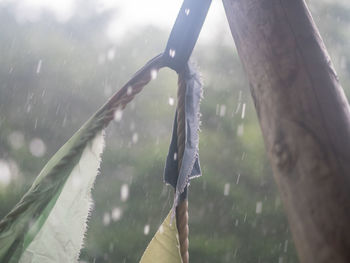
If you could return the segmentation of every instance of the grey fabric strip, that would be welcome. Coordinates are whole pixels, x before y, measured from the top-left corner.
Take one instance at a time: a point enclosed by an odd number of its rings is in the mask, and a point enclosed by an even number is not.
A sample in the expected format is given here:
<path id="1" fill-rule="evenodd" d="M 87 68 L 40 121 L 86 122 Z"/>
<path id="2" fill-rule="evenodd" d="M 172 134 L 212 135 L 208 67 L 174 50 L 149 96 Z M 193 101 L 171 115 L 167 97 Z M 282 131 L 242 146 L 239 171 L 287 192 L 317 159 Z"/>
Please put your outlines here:
<path id="1" fill-rule="evenodd" d="M 185 69 L 181 74 L 185 74 L 186 87 L 185 106 L 185 117 L 186 121 L 185 134 L 185 146 L 181 168 L 179 173 L 178 170 L 177 145 L 177 113 L 174 121 L 172 138 L 166 162 L 164 173 L 164 181 L 173 186 L 176 190 L 174 205 L 176 208 L 181 194 L 181 199 L 187 198 L 187 187 L 189 180 L 195 177 L 201 176 L 201 172 L 198 152 L 199 134 L 198 136 L 200 120 L 199 122 L 200 112 L 199 113 L 200 101 L 202 94 L 202 86 L 199 75 L 196 71 L 193 66 L 188 63 Z"/>

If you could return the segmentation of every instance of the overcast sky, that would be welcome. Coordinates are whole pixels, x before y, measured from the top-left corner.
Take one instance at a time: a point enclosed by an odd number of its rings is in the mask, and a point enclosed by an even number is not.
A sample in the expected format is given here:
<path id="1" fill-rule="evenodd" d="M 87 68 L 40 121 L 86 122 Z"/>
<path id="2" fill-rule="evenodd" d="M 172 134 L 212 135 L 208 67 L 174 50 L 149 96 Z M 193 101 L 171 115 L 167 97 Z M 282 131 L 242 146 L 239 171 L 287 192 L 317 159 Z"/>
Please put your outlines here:
<path id="1" fill-rule="evenodd" d="M 114 18 L 110 22 L 106 29 L 106 34 L 113 40 L 121 39 L 124 33 L 132 27 L 139 25 L 151 24 L 169 31 L 175 20 L 179 9 L 183 0 L 89 0 L 95 4 L 97 13 L 108 10 L 116 10 Z M 0 0 L 0 3 L 16 2 L 16 17 L 20 22 L 35 21 L 41 18 L 42 12 L 51 12 L 58 21 L 63 23 L 67 21 L 78 12 L 85 9 L 80 7 L 76 0 Z M 228 25 L 225 19 L 224 12 L 221 0 L 213 0 L 213 2 L 200 37 L 205 40 L 209 40 L 213 37 L 213 32 L 228 32 Z M 85 1 L 79 1 L 80 4 Z"/>

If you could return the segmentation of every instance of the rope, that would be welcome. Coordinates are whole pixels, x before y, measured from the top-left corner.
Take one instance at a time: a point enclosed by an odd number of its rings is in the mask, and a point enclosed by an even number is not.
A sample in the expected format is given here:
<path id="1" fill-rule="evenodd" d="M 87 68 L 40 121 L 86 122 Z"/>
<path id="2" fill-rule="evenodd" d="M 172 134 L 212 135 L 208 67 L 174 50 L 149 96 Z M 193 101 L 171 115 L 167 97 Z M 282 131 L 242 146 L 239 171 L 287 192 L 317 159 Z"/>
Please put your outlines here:
<path id="1" fill-rule="evenodd" d="M 163 67 L 163 54 L 160 54 L 152 59 L 146 63 L 146 65 L 136 72 L 130 80 L 115 94 L 113 96 L 95 115 L 100 115 L 103 120 L 104 126 L 107 126 L 110 121 L 114 118 L 114 114 L 115 110 L 123 110 L 126 106 L 144 87 L 146 85 L 152 80 L 153 71 L 157 71 Z"/>
<path id="2" fill-rule="evenodd" d="M 177 108 L 177 143 L 178 151 L 177 155 L 178 161 L 178 168 L 179 172 L 182 162 L 185 145 L 185 102 L 186 82 L 183 74 L 180 73 L 178 79 L 178 90 L 177 95 L 178 99 Z M 188 251 L 189 243 L 188 237 L 189 233 L 188 220 L 188 203 L 187 199 L 180 201 L 180 202 L 176 209 L 176 220 L 179 236 L 180 250 L 183 263 L 189 263 L 189 255 Z"/>

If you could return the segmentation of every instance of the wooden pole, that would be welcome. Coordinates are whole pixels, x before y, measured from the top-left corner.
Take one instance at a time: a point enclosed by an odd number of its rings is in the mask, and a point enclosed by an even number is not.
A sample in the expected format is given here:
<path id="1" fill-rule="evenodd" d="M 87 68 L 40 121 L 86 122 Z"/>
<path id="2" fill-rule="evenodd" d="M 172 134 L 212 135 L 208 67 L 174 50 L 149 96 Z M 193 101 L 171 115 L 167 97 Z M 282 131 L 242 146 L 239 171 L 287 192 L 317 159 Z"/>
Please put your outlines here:
<path id="1" fill-rule="evenodd" d="M 300 262 L 307 263 L 350 263 L 350 112 L 348 103 L 321 38 L 304 1 L 300 0 L 223 0 L 226 13 L 239 55 L 242 61 L 251 86 L 251 91 L 262 131 L 266 148 L 287 214 Z"/>

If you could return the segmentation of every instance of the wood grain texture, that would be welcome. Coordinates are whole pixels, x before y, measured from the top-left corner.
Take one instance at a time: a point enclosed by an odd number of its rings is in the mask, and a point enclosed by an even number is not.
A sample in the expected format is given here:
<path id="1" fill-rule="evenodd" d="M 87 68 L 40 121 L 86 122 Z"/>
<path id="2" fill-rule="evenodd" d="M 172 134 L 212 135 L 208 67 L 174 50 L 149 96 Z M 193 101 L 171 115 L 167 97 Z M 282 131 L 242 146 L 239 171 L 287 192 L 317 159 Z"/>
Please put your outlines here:
<path id="1" fill-rule="evenodd" d="M 329 262 L 346 263 L 350 262 L 350 111 L 348 102 L 340 85 L 336 74 L 319 33 L 303 0 L 223 0 L 226 13 L 237 49 L 250 83 L 252 94 L 267 150 L 277 184 L 286 209 L 296 248 L 301 262 L 306 263 L 324 263 Z"/>

